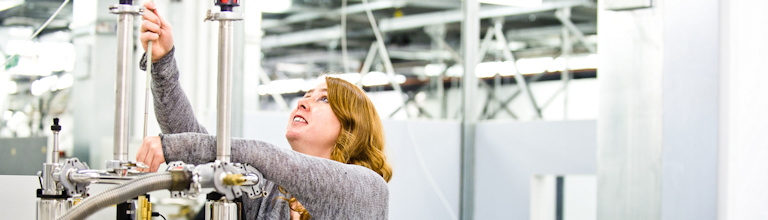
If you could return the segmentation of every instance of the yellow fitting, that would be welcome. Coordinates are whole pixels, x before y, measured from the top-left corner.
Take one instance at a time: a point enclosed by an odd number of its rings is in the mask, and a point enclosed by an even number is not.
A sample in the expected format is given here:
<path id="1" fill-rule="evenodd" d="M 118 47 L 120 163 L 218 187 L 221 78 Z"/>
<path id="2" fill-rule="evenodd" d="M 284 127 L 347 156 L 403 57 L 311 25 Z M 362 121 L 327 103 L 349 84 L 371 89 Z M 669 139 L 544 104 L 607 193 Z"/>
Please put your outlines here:
<path id="1" fill-rule="evenodd" d="M 244 178 L 242 174 L 227 174 L 223 179 L 223 183 L 226 185 L 241 185 L 247 181 L 245 177 Z"/>

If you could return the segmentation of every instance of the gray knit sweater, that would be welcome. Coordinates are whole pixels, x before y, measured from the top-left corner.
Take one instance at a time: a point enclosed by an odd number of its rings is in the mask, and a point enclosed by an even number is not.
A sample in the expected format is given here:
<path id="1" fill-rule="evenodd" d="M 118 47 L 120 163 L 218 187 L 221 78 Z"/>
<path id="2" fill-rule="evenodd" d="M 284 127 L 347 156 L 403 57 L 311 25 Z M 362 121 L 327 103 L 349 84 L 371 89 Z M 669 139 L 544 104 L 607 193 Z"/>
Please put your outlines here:
<path id="1" fill-rule="evenodd" d="M 268 181 L 267 186 L 268 197 L 253 199 L 244 198 L 245 215 L 247 219 L 290 219 L 290 210 L 288 202 L 280 197 L 289 198 L 293 195 L 308 211 L 314 219 L 386 219 L 388 212 L 388 187 L 383 178 L 375 172 L 363 166 L 345 164 L 331 160 L 307 155 L 278 147 L 262 141 L 232 138 L 232 162 L 248 163 L 258 169 Z M 200 164 L 214 161 L 216 153 L 216 136 L 207 134 L 206 129 L 196 120 L 191 106 L 179 83 L 179 72 L 174 56 L 175 47 L 165 57 L 153 64 L 152 77 L 152 87 L 156 117 L 163 133 L 162 147 L 166 161 L 182 161 L 193 164 Z M 140 62 L 141 69 L 146 70 L 146 54 Z M 278 189 L 278 184 L 291 194 L 283 194 Z"/>

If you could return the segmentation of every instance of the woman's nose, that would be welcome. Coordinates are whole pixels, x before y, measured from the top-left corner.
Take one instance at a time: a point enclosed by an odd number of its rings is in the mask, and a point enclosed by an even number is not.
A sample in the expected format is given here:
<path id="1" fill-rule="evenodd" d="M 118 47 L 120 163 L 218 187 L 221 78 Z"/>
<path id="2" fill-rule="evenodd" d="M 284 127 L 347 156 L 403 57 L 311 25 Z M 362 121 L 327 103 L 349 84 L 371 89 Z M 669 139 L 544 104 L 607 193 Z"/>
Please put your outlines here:
<path id="1" fill-rule="evenodd" d="M 300 110 L 305 110 L 309 109 L 308 100 L 307 98 L 303 98 L 298 101 L 298 106 L 296 107 Z"/>

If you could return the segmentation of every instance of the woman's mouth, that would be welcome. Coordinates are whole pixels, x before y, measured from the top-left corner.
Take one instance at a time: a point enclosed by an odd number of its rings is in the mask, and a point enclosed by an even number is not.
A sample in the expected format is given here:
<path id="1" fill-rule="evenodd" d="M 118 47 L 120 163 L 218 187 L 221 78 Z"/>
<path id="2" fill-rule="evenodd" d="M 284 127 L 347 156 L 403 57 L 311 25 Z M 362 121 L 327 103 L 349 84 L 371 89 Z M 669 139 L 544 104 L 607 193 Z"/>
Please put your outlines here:
<path id="1" fill-rule="evenodd" d="M 293 122 L 300 122 L 307 123 L 307 122 L 303 117 L 299 116 L 295 116 L 293 119 Z"/>

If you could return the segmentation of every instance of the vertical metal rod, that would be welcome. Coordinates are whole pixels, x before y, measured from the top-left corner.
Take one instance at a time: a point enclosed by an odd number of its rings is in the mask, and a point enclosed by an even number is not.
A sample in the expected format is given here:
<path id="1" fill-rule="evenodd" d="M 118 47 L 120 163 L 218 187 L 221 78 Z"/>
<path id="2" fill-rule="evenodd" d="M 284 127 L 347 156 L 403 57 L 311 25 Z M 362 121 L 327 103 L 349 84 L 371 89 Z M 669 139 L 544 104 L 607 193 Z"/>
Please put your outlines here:
<path id="1" fill-rule="evenodd" d="M 564 176 L 557 176 L 556 179 L 556 213 L 555 220 L 563 220 L 564 208 Z"/>
<path id="2" fill-rule="evenodd" d="M 233 62 L 233 41 L 232 37 L 233 31 L 233 27 L 232 20 L 219 20 L 220 23 L 219 30 L 218 60 L 219 58 L 218 71 L 217 96 L 217 155 L 216 159 L 223 162 L 230 162 L 231 148 L 231 94 Z"/>
<path id="3" fill-rule="evenodd" d="M 570 56 L 572 47 L 572 43 L 570 39 L 569 31 L 566 27 L 562 27 L 562 33 L 563 41 L 561 57 L 564 59 L 565 64 L 564 68 L 561 73 L 561 80 L 563 84 L 562 90 L 563 94 L 563 119 L 566 120 L 568 119 L 568 87 L 570 78 L 569 61 Z"/>
<path id="4" fill-rule="evenodd" d="M 130 109 L 131 94 L 130 91 L 131 85 L 130 68 L 132 64 L 133 30 L 134 14 L 130 13 L 120 13 L 118 24 L 118 46 L 117 65 L 116 88 L 114 131 L 114 160 L 121 161 L 128 161 L 128 155 L 129 121 L 131 107 Z"/>
<path id="5" fill-rule="evenodd" d="M 475 75 L 475 70 L 478 60 L 478 55 L 480 24 L 479 11 L 480 5 L 477 0 L 464 0 L 462 10 L 463 17 L 461 31 L 462 50 L 464 54 L 463 63 L 464 72 L 463 83 L 463 93 L 462 104 L 464 112 L 462 119 L 462 144 L 460 198 L 460 215 L 463 220 L 473 219 L 474 213 L 475 147 L 475 141 L 474 137 L 476 120 L 473 109 L 475 105 L 473 102 L 477 88 L 477 83 L 478 79 Z"/>
<path id="6" fill-rule="evenodd" d="M 59 131 L 53 131 L 54 136 L 53 139 L 53 146 L 52 153 L 51 157 L 52 159 L 51 163 L 55 164 L 59 163 Z"/>
<path id="7" fill-rule="evenodd" d="M 147 137 L 148 121 L 148 116 L 150 101 L 150 92 L 151 80 L 152 62 L 153 64 L 152 57 L 152 51 L 153 41 L 148 41 L 148 49 L 146 53 L 147 59 L 148 59 L 146 72 L 145 97 L 145 103 L 143 127 L 143 133 L 142 140 Z"/>

